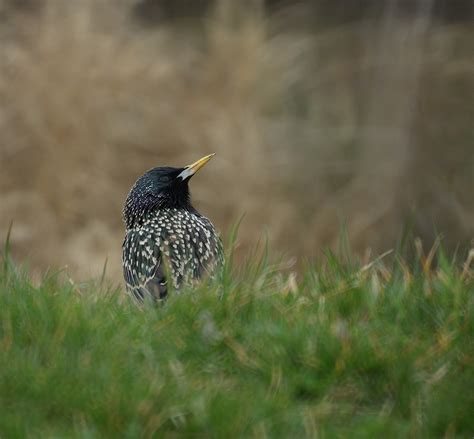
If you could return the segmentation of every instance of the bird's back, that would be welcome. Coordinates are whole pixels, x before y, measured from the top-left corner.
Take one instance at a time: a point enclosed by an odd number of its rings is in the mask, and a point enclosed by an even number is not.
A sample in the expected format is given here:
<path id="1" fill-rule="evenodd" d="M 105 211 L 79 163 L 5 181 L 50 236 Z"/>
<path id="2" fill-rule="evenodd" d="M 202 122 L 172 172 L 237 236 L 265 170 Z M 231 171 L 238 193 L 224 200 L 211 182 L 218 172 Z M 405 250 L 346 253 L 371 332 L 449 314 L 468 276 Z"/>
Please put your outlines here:
<path id="1" fill-rule="evenodd" d="M 184 209 L 168 208 L 150 212 L 141 223 L 127 230 L 123 246 L 123 263 L 124 275 L 128 290 L 141 300 L 148 296 L 154 299 L 160 299 L 166 297 L 168 276 L 176 289 L 185 284 L 189 284 L 208 275 L 215 274 L 223 262 L 223 253 L 221 241 L 214 227 L 210 221 L 195 211 L 191 211 Z"/>

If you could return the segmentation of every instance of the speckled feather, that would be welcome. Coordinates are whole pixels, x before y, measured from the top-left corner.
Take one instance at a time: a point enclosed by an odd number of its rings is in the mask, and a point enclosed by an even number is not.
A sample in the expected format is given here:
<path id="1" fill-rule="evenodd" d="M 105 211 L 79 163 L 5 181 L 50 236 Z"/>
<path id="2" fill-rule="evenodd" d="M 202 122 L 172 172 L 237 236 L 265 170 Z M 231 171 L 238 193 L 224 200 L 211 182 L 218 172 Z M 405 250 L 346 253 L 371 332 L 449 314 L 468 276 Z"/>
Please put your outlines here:
<path id="1" fill-rule="evenodd" d="M 221 241 L 212 223 L 189 205 L 174 207 L 167 207 L 159 193 L 155 193 L 152 201 L 145 199 L 153 193 L 153 188 L 146 186 L 140 188 L 140 179 L 130 193 L 124 208 L 124 218 L 126 225 L 126 233 L 123 245 L 123 269 L 127 290 L 140 300 L 148 296 L 155 300 L 164 298 L 167 294 L 167 274 L 177 290 L 183 285 L 190 284 L 201 278 L 215 274 L 223 262 L 223 251 Z"/>

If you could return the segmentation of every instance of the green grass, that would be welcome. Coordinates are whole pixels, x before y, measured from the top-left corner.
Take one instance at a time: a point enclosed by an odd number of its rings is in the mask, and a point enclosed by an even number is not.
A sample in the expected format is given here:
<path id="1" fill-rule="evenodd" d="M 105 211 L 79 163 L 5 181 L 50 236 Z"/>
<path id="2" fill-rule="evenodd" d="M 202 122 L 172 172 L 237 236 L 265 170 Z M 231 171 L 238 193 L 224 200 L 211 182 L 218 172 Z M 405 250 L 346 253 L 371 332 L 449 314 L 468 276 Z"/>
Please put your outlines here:
<path id="1" fill-rule="evenodd" d="M 100 282 L 76 285 L 63 274 L 47 274 L 39 286 L 34 286 L 26 273 L 4 255 L 0 271 L 0 437 L 174 437 L 181 436 L 214 437 L 454 437 L 471 438 L 474 432 L 474 281 L 471 272 L 461 264 L 451 263 L 439 251 L 433 262 L 430 254 L 409 265 L 394 257 L 391 263 L 379 260 L 364 268 L 357 261 L 331 255 L 318 267 L 308 267 L 298 280 L 256 256 L 240 270 L 227 269 L 221 281 L 171 297 L 164 306 L 138 307 L 120 291 L 108 288 Z"/>

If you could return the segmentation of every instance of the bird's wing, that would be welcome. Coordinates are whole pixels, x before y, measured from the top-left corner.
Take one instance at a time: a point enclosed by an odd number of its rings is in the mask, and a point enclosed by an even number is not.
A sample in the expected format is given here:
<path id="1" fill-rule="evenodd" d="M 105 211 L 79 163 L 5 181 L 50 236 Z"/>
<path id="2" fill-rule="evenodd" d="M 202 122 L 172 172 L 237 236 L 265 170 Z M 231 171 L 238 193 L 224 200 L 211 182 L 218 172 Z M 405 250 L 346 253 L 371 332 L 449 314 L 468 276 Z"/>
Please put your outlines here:
<path id="1" fill-rule="evenodd" d="M 138 300 L 142 301 L 147 297 L 157 300 L 164 299 L 167 294 L 167 286 L 165 270 L 160 249 L 157 243 L 153 238 L 153 234 L 149 233 L 145 230 L 129 230 L 126 235 L 123 244 L 123 251 L 122 255 L 123 267 L 123 273 L 127 288 Z"/>
<path id="2" fill-rule="evenodd" d="M 199 231 L 201 241 L 206 243 L 206 247 L 204 253 L 206 256 L 205 258 L 197 257 L 200 262 L 200 276 L 203 272 L 214 273 L 224 265 L 224 254 L 222 242 L 211 221 L 207 217 L 201 216 L 200 218 L 204 228 Z"/>

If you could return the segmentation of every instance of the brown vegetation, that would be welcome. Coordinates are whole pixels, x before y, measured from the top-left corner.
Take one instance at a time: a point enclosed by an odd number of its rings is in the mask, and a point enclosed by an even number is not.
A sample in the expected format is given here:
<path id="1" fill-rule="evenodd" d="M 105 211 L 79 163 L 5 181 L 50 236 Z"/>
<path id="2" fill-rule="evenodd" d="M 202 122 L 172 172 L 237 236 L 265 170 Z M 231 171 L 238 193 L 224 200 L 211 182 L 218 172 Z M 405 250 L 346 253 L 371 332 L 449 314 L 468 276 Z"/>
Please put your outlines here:
<path id="1" fill-rule="evenodd" d="M 240 233 L 241 248 L 247 248 L 267 232 L 271 248 L 296 257 L 317 255 L 323 245 L 336 245 L 341 222 L 345 220 L 350 240 L 358 250 L 380 251 L 393 246 L 408 218 L 413 220 L 415 233 L 430 242 L 437 231 L 444 234 L 447 245 L 468 244 L 474 235 L 474 150 L 472 142 L 474 31 L 465 24 L 431 20 L 430 11 L 421 9 L 408 16 L 389 7 L 378 17 L 325 26 L 315 25 L 304 1 L 265 11 L 259 2 L 218 1 L 203 17 L 144 26 L 131 12 L 131 1 L 49 0 L 35 10 L 15 9 L 8 2 L 0 6 L 0 241 L 13 220 L 12 246 L 16 257 L 29 257 L 32 269 L 67 265 L 81 277 L 100 273 L 107 257 L 111 276 L 120 274 L 121 206 L 130 186 L 145 169 L 160 165 L 183 165 L 213 151 L 218 156 L 192 183 L 195 205 L 224 232 L 245 213 Z"/>

